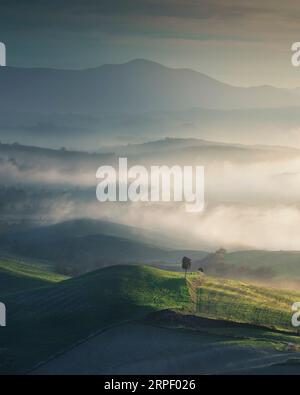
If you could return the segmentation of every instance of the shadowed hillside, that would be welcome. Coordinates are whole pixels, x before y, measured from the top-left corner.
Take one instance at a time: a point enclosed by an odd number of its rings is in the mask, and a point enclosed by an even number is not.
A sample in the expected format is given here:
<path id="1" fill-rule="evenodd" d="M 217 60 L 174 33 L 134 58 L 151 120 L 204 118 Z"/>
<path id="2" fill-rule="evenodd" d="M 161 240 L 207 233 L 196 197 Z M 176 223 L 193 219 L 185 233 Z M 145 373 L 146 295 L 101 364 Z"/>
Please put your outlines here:
<path id="1" fill-rule="evenodd" d="M 118 266 L 100 270 L 77 278 L 65 281 L 56 285 L 20 293 L 2 298 L 6 305 L 8 314 L 7 321 L 7 327 L 1 329 L 0 349 L 5 353 L 1 356 L 0 372 L 20 372 L 85 338 L 94 333 L 124 322 L 135 320 L 143 317 L 148 313 L 168 307 L 180 309 L 188 304 L 190 300 L 188 290 L 183 277 L 179 274 L 162 271 L 157 269 L 134 266 Z"/>
<path id="2" fill-rule="evenodd" d="M 187 254 L 193 258 L 198 259 L 206 255 L 205 251 L 196 251 L 168 249 L 157 245 L 160 238 L 159 233 L 143 231 L 133 227 L 101 221 L 87 220 L 74 220 L 46 226 L 34 227 L 25 231 L 13 232 L 2 236 L 0 243 L 1 250 L 24 257 L 49 262 L 59 274 L 76 275 L 88 272 L 109 265 L 132 263 L 175 263 L 179 265 L 181 257 Z"/>
<path id="3" fill-rule="evenodd" d="M 68 278 L 64 276 L 56 273 L 50 268 L 45 265 L 40 265 L 36 263 L 31 263 L 20 260 L 5 259 L 1 258 L 0 261 L 0 296 L 5 295 L 9 293 L 18 292 L 50 285 Z"/>
<path id="4" fill-rule="evenodd" d="M 293 335 L 294 327 L 287 328 L 290 302 L 300 297 L 300 293 L 289 293 L 250 286 L 246 284 L 232 281 L 223 282 L 200 274 L 189 274 L 187 284 L 183 274 L 165 271 L 143 266 L 116 266 L 107 268 L 53 285 L 18 293 L 4 297 L 8 312 L 7 327 L 1 329 L 0 347 L 2 351 L 0 369 L 1 373 L 24 372 L 37 364 L 73 347 L 93 336 L 102 336 L 103 331 L 110 330 L 128 322 L 135 323 L 148 317 L 152 323 L 150 313 L 171 309 L 189 316 L 195 315 L 215 320 L 216 325 L 204 326 L 201 331 L 228 341 L 251 338 L 255 347 L 265 347 L 281 351 L 286 349 L 288 342 L 293 342 L 296 351 L 300 340 Z M 182 325 L 189 330 L 190 325 L 189 320 L 185 323 L 174 320 L 166 320 L 162 326 L 174 328 Z M 264 310 L 265 316 L 257 316 L 253 314 L 258 306 Z M 270 328 L 284 328 L 289 330 L 285 333 L 271 332 Z M 241 318 L 239 306 L 244 306 L 248 313 Z M 219 319 L 236 325 L 216 323 Z M 178 332 L 170 332 L 170 336 L 174 336 L 174 342 Z M 247 327 L 240 327 L 238 323 L 251 324 Z M 269 315 L 270 306 L 275 314 Z M 99 361 L 101 369 L 105 369 Z M 265 317 L 273 319 L 266 321 Z M 76 369 L 82 365 L 82 360 Z M 264 332 L 267 326 L 269 331 Z"/>

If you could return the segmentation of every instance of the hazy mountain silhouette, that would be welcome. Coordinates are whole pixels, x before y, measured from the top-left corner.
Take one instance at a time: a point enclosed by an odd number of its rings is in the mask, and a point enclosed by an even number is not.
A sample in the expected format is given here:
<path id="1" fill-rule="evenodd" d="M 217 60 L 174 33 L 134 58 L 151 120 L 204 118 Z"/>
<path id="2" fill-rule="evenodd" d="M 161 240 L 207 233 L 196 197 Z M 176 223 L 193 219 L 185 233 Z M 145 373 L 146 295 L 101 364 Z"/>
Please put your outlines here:
<path id="1" fill-rule="evenodd" d="M 201 73 L 187 69 L 171 69 L 154 62 L 141 59 L 118 65 L 104 65 L 97 68 L 82 70 L 30 69 L 6 67 L 0 68 L 0 105 L 2 111 L 21 111 L 39 113 L 84 113 L 107 112 L 135 112 L 177 110 L 182 110 L 197 107 L 216 109 L 239 109 L 272 107 L 299 106 L 299 98 L 295 91 L 275 88 L 270 86 L 264 86 L 248 88 L 236 87 L 220 82 Z"/>

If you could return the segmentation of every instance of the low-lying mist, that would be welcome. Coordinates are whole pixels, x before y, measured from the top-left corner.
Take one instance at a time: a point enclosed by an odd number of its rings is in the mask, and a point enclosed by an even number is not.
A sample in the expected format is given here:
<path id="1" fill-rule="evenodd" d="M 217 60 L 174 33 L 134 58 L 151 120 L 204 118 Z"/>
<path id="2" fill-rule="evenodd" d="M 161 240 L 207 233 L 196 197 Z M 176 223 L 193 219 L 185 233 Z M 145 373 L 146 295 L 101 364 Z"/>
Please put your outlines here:
<path id="1" fill-rule="evenodd" d="M 297 151 L 292 150 L 290 157 L 285 150 L 274 149 L 271 157 L 261 155 L 255 160 L 255 152 L 251 160 L 245 160 L 245 146 L 231 161 L 228 157 L 228 146 L 216 156 L 212 152 L 208 155 L 204 148 L 191 159 L 192 164 L 205 165 L 205 210 L 200 213 L 189 213 L 185 211 L 183 203 L 119 202 L 99 203 L 96 198 L 96 176 L 97 167 L 106 163 L 104 157 L 88 157 L 87 164 L 84 157 L 70 159 L 67 154 L 57 151 L 64 160 L 47 162 L 40 151 L 38 156 L 33 153 L 29 164 L 17 151 L 9 156 L 1 155 L 0 177 L 2 186 L 0 196 L 0 211 L 2 218 L 12 218 L 19 220 L 30 217 L 47 222 L 55 222 L 75 218 L 84 218 L 102 219 L 147 229 L 158 230 L 169 238 L 173 238 L 180 242 L 180 247 L 213 250 L 220 246 L 230 249 L 300 250 L 300 199 L 300 157 Z M 165 150 L 160 153 L 156 150 L 154 164 L 159 156 L 161 164 L 166 159 L 168 165 L 185 162 L 187 146 L 174 152 L 174 156 L 166 157 Z M 132 164 L 144 164 L 141 158 L 133 155 L 129 158 Z M 151 161 L 151 153 L 147 153 L 146 160 L 148 166 Z M 248 146 L 247 150 L 256 148 Z M 112 164 L 111 157 L 108 162 Z"/>

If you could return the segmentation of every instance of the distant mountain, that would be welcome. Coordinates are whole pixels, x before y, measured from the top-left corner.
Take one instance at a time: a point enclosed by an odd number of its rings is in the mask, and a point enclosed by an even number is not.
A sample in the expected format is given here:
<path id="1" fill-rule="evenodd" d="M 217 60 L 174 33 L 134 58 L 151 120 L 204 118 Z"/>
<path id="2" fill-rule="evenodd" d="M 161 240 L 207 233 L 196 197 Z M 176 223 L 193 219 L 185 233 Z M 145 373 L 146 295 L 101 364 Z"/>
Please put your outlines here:
<path id="1" fill-rule="evenodd" d="M 154 62 L 138 59 L 125 64 L 115 65 L 104 65 L 97 68 L 82 70 L 30 69 L 6 67 L 0 68 L 0 105 L 1 111 L 12 111 L 42 113 L 93 113 L 106 112 L 113 113 L 120 112 L 134 113 L 151 111 L 182 110 L 197 107 L 216 109 L 238 109 L 295 106 L 299 106 L 299 98 L 294 91 L 265 86 L 247 88 L 241 87 L 235 87 L 218 81 L 199 72 L 187 69 L 171 69 Z"/>

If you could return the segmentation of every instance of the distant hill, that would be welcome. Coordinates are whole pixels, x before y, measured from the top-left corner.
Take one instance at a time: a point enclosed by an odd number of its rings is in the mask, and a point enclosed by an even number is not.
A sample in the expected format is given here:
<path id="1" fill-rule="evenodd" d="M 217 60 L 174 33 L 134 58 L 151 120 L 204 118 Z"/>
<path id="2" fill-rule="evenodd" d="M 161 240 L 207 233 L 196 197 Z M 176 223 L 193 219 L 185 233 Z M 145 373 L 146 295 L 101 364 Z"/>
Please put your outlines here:
<path id="1" fill-rule="evenodd" d="M 147 164 L 153 165 L 153 161 L 158 164 L 181 163 L 187 164 L 193 162 L 202 163 L 217 162 L 246 162 L 250 163 L 269 160 L 278 161 L 285 159 L 298 158 L 300 150 L 296 148 L 272 145 L 259 145 L 226 143 L 206 140 L 186 138 L 166 138 L 138 144 L 105 146 L 95 152 L 76 151 L 60 149 L 53 149 L 17 144 L 0 144 L 0 164 L 8 165 L 17 172 L 30 173 L 31 170 L 45 171 L 46 173 L 49 169 L 58 170 L 63 174 L 91 172 L 93 182 L 96 169 L 103 164 L 117 166 L 119 157 L 125 156 L 129 158 L 129 163 Z"/>
<path id="2" fill-rule="evenodd" d="M 105 266 L 118 264 L 133 263 L 139 264 L 144 263 L 176 264 L 180 267 L 181 257 L 187 255 L 194 259 L 199 259 L 207 253 L 203 251 L 189 251 L 164 248 L 148 242 L 158 240 L 158 235 L 150 232 L 147 240 L 147 232 L 140 231 L 140 235 L 136 228 L 106 222 L 89 220 L 74 220 L 47 226 L 42 226 L 18 232 L 12 232 L 1 237 L 0 244 L 0 250 L 19 256 L 45 261 L 54 265 L 56 271 L 63 274 L 76 275 L 97 269 Z"/>
<path id="3" fill-rule="evenodd" d="M 294 288 L 300 289 L 300 251 L 276 251 L 254 250 L 242 251 L 231 252 L 225 255 L 225 262 L 232 264 L 233 266 L 240 267 L 242 266 L 254 269 L 254 270 L 260 267 L 263 268 L 272 270 L 273 274 L 273 281 L 281 283 L 283 285 L 294 285 Z"/>
<path id="4" fill-rule="evenodd" d="M 22 112 L 20 108 L 8 112 L 0 109 L 0 137 L 3 142 L 18 142 L 29 145 L 36 145 L 59 148 L 63 146 L 79 150 L 100 148 L 102 144 L 117 144 L 131 142 L 141 142 L 170 136 L 177 137 L 187 136 L 210 140 L 252 144 L 271 144 L 294 146 L 299 144 L 292 131 L 298 127 L 300 120 L 300 113 L 297 104 L 290 107 L 272 108 L 223 110 L 204 108 L 194 108 L 186 110 L 155 111 L 138 113 L 110 112 L 95 112 L 90 114 L 53 112 L 49 113 L 26 112 Z"/>
<path id="5" fill-rule="evenodd" d="M 117 156 L 127 156 L 134 161 L 140 161 L 147 164 L 155 161 L 155 163 L 184 163 L 199 162 L 207 164 L 211 162 L 256 162 L 270 160 L 275 160 L 290 159 L 293 157 L 297 158 L 300 151 L 296 148 L 272 145 L 244 144 L 225 143 L 194 138 L 166 138 L 164 139 L 156 140 L 139 144 L 133 144 L 105 147 L 100 150 L 101 154 L 111 151 Z"/>
<path id="6" fill-rule="evenodd" d="M 194 271 L 201 267 L 205 273 L 215 276 L 248 280 L 283 288 L 291 288 L 296 290 L 300 289 L 300 251 L 277 251 L 255 250 L 227 252 L 221 249 L 213 253 L 210 253 L 199 261 L 194 261 Z"/>
<path id="7" fill-rule="evenodd" d="M 54 147 L 66 146 L 78 149 L 82 147 L 90 149 L 103 143 L 141 141 L 169 136 L 193 136 L 208 139 L 267 144 L 271 141 L 277 144 L 295 144 L 293 129 L 299 126 L 299 94 L 297 90 L 276 88 L 271 86 L 237 87 L 216 80 L 202 73 L 188 69 L 173 69 L 154 62 L 142 59 L 137 59 L 124 64 L 107 64 L 96 68 L 80 70 L 36 69 L 5 67 L 0 68 L 0 138 L 7 142 L 18 141 L 22 143 Z"/>
<path id="8" fill-rule="evenodd" d="M 181 110 L 198 107 L 218 109 L 253 108 L 280 107 L 299 105 L 299 99 L 294 91 L 265 86 L 247 88 L 235 87 L 218 81 L 199 72 L 187 69 L 171 69 L 154 62 L 138 59 L 124 64 L 114 65 L 104 65 L 97 68 L 82 70 L 30 69 L 3 67 L 0 71 L 0 107 L 2 111 L 16 111 L 42 113 L 83 113 L 106 112 L 143 112 L 150 111 Z"/>

